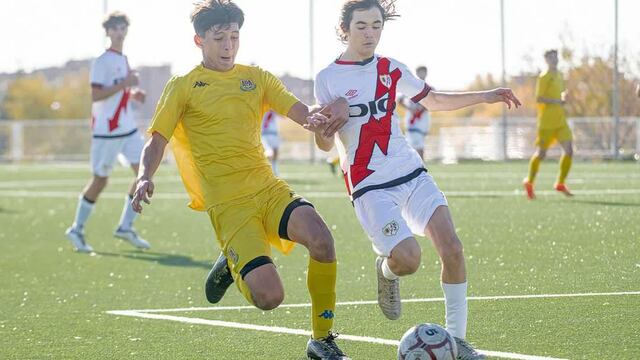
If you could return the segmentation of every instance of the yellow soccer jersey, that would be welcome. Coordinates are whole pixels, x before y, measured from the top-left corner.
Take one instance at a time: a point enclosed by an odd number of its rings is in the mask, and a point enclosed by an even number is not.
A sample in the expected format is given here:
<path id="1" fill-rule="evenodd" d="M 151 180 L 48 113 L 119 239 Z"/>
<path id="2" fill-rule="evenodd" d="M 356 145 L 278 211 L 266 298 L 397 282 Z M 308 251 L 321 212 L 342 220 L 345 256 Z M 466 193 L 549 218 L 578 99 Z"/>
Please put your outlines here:
<path id="1" fill-rule="evenodd" d="M 261 144 L 261 121 L 263 113 L 270 108 L 281 114 L 287 114 L 293 105 L 299 100 L 287 90 L 278 78 L 259 67 L 238 65 L 228 72 L 217 72 L 199 65 L 186 75 L 173 77 L 167 84 L 159 101 L 149 129 L 149 133 L 157 132 L 167 139 L 171 139 L 173 149 L 180 174 L 191 200 L 189 206 L 196 210 L 206 210 L 212 206 L 257 193 L 276 181 Z"/>
<path id="2" fill-rule="evenodd" d="M 536 89 L 536 97 L 543 97 L 560 100 L 562 92 L 565 91 L 564 81 L 561 73 L 558 71 L 553 72 L 547 71 L 546 73 L 541 74 L 537 80 Z M 563 106 L 559 104 L 555 104 L 537 103 L 538 113 L 537 112 L 538 124 L 538 128 L 543 129 L 552 129 L 561 127 L 566 125 L 566 118 Z"/>

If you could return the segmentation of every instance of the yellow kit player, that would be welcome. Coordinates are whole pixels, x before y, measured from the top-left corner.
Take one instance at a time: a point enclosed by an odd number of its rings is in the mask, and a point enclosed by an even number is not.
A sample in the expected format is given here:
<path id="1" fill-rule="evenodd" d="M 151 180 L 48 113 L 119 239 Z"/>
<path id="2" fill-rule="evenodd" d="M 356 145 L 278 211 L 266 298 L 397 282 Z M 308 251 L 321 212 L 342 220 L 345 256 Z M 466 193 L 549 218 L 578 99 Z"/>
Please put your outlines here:
<path id="1" fill-rule="evenodd" d="M 279 306 L 284 298 L 283 285 L 271 258 L 271 246 L 288 255 L 296 242 L 309 250 L 307 283 L 312 305 L 312 336 L 307 344 L 306 355 L 313 359 L 349 359 L 334 342 L 336 335 L 331 331 L 335 314 L 336 259 L 333 238 L 325 223 L 310 203 L 298 195 L 282 180 L 274 176 L 261 144 L 261 121 L 263 113 L 270 108 L 311 130 L 320 131 L 318 124 L 331 125 L 324 133 L 331 137 L 348 120 L 348 107 L 345 99 L 339 99 L 317 113 L 292 95 L 275 76 L 258 67 L 235 64 L 244 17 L 242 10 L 234 2 L 223 0 L 207 0 L 196 5 L 192 18 L 195 31 L 194 41 L 203 54 L 202 63 L 183 76 L 175 76 L 169 81 L 159 102 L 149 130 L 151 138 L 144 147 L 136 190 L 132 203 L 135 210 L 141 212 L 141 201 L 148 203 L 154 191 L 153 176 L 160 164 L 165 147 L 170 139 L 182 180 L 190 197 L 190 207 L 208 213 L 222 251 L 206 280 L 205 293 L 209 302 L 218 303 L 233 281 L 249 303 L 263 310 L 270 310 Z"/>
<path id="2" fill-rule="evenodd" d="M 545 158 L 547 149 L 557 141 L 564 150 L 560 160 L 560 170 L 554 188 L 567 196 L 573 196 L 565 184 L 572 162 L 573 150 L 572 143 L 573 135 L 567 123 L 564 107 L 566 100 L 566 91 L 562 74 L 558 69 L 558 57 L 557 50 L 547 50 L 544 55 L 548 70 L 539 76 L 536 86 L 536 98 L 538 110 L 537 117 L 538 125 L 536 142 L 537 152 L 531 157 L 529 168 L 529 175 L 523 182 L 528 199 L 535 199 L 534 183 L 541 161 Z"/>

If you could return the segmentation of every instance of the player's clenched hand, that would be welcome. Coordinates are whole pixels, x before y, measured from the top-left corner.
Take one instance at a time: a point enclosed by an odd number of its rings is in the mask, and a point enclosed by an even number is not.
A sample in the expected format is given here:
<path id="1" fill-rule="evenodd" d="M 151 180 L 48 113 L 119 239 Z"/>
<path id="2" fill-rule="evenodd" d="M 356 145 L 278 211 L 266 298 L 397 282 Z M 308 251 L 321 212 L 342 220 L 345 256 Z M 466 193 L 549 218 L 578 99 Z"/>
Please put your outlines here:
<path id="1" fill-rule="evenodd" d="M 344 98 L 339 98 L 324 108 L 321 112 L 329 117 L 329 124 L 322 134 L 323 137 L 330 138 L 345 125 L 349 118 L 349 106 L 348 101 Z"/>
<path id="2" fill-rule="evenodd" d="M 136 101 L 141 102 L 139 103 L 144 103 L 146 99 L 146 95 L 145 91 L 136 88 L 131 90 L 131 97 Z"/>
<path id="3" fill-rule="evenodd" d="M 486 97 L 486 102 L 491 103 L 504 102 L 510 110 L 513 104 L 516 108 L 521 106 L 521 102 L 515 95 L 511 89 L 507 88 L 495 88 L 497 89 L 490 90 L 485 93 Z"/>
<path id="4" fill-rule="evenodd" d="M 306 118 L 307 124 L 303 125 L 304 128 L 310 131 L 314 132 L 318 132 L 324 130 L 327 126 L 329 119 L 324 114 L 320 113 L 316 113 L 311 115 Z"/>
<path id="5" fill-rule="evenodd" d="M 137 182 L 135 191 L 131 202 L 133 210 L 138 213 L 142 213 L 142 207 L 141 200 L 148 204 L 150 204 L 150 198 L 152 197 L 154 190 L 154 185 L 152 181 L 147 179 L 139 179 Z"/>

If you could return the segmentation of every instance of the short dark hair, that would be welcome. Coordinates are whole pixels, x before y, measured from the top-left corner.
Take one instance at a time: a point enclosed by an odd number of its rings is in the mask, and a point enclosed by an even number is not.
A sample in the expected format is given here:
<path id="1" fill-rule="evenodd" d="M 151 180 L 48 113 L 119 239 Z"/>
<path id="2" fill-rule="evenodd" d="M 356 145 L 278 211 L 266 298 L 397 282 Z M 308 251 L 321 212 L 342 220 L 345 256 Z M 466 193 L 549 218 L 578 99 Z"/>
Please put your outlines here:
<path id="1" fill-rule="evenodd" d="M 129 19 L 125 13 L 119 11 L 115 11 L 111 13 L 103 20 L 102 25 L 105 30 L 116 27 L 117 25 L 124 24 L 128 26 L 129 26 L 130 22 Z"/>
<path id="2" fill-rule="evenodd" d="M 555 49 L 549 49 L 544 52 L 544 56 L 545 58 L 550 55 L 553 54 L 557 55 L 558 53 L 559 52 Z"/>
<path id="3" fill-rule="evenodd" d="M 399 17 L 395 9 L 395 0 L 346 0 L 342 7 L 339 26 L 337 30 L 338 36 L 342 42 L 347 42 L 347 34 L 351 22 L 353 18 L 353 13 L 358 10 L 367 10 L 375 7 L 379 9 L 383 18 L 383 23 L 389 20 L 393 20 L 394 18 Z"/>
<path id="4" fill-rule="evenodd" d="M 238 23 L 239 27 L 241 28 L 244 22 L 244 13 L 235 3 L 230 0 L 204 0 L 195 4 L 195 8 L 191 15 L 191 21 L 193 24 L 195 32 L 200 36 L 204 36 L 207 30 L 219 25 L 228 25 L 232 23 Z"/>
<path id="5" fill-rule="evenodd" d="M 427 67 L 423 65 L 421 65 L 416 68 L 416 72 L 420 71 L 422 70 L 427 71 Z"/>

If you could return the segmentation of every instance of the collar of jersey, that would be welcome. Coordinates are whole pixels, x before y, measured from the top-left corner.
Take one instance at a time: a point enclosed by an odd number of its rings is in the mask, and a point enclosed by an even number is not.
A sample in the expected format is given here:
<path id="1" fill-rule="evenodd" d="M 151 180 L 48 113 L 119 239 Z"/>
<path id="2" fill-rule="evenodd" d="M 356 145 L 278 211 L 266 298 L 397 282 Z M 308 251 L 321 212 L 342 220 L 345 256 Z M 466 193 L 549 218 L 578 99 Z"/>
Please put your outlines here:
<path id="1" fill-rule="evenodd" d="M 211 75 L 219 77 L 231 77 L 236 75 L 238 70 L 238 65 L 234 63 L 234 67 L 230 70 L 225 72 L 216 71 L 211 69 L 206 68 L 201 62 L 198 66 L 199 71 L 200 71 L 208 75 Z"/>
<path id="2" fill-rule="evenodd" d="M 370 63 L 375 59 L 375 55 L 371 57 L 360 61 L 348 61 L 340 60 L 339 56 L 335 61 L 336 64 L 341 65 L 357 65 L 362 66 L 366 65 Z"/>

